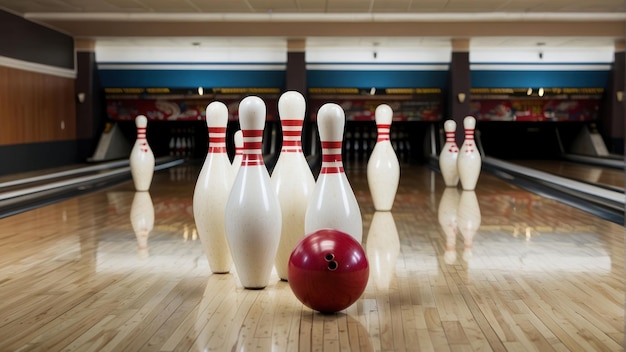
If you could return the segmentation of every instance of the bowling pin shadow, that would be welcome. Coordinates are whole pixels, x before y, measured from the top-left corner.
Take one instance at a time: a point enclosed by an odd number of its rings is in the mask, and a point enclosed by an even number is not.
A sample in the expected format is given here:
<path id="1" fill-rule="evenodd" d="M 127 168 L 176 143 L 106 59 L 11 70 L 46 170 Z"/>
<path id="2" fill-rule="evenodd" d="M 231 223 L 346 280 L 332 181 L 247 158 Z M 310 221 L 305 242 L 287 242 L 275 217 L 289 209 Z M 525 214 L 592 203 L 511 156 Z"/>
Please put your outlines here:
<path id="1" fill-rule="evenodd" d="M 476 195 L 474 191 L 462 191 L 460 195 L 456 187 L 447 187 L 443 193 L 439 204 L 438 213 L 438 220 L 445 236 L 445 241 L 444 262 L 447 264 L 454 264 L 457 259 L 456 243 L 459 232 L 463 239 L 463 258 L 467 263 L 473 256 L 473 240 L 480 226 L 481 220 L 481 216 L 479 204 Z"/>
<path id="2" fill-rule="evenodd" d="M 135 192 L 130 211 L 130 220 L 138 245 L 138 256 L 141 258 L 145 258 L 149 257 L 148 246 L 148 241 L 149 235 L 154 226 L 155 212 L 151 197 L 149 192 Z"/>
<path id="3" fill-rule="evenodd" d="M 396 269 L 396 264 L 400 249 L 399 238 L 397 228 L 392 213 L 388 211 L 383 211 L 374 213 L 367 237 L 366 248 L 370 269 L 370 277 L 378 289 L 387 290 L 389 287 L 391 279 Z"/>

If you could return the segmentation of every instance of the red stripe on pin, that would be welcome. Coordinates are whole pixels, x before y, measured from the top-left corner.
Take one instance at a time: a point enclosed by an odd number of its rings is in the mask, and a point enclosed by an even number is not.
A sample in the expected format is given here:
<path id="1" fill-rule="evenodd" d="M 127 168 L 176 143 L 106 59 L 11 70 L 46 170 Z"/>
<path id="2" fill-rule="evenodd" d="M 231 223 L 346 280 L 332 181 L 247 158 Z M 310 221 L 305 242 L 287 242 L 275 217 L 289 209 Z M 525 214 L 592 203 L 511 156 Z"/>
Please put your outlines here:
<path id="1" fill-rule="evenodd" d="M 263 130 L 242 130 L 242 134 L 244 138 L 262 137 L 263 135 Z"/>
<path id="2" fill-rule="evenodd" d="M 208 127 L 209 134 L 210 133 L 225 133 L 226 131 L 226 127 Z"/>
<path id="3" fill-rule="evenodd" d="M 344 171 L 343 167 L 322 167 L 320 171 L 320 173 L 324 174 L 328 174 L 343 173 Z"/>
<path id="4" fill-rule="evenodd" d="M 284 119 L 285 120 L 281 120 L 281 124 L 282 126 L 301 127 L 303 124 L 303 120 Z"/>
<path id="5" fill-rule="evenodd" d="M 226 138 L 224 137 L 212 137 L 214 138 L 210 138 L 210 143 L 224 143 L 226 142 Z"/>
<path id="6" fill-rule="evenodd" d="M 300 131 L 284 130 L 283 131 L 283 136 L 288 137 L 300 137 L 301 133 Z"/>
<path id="7" fill-rule="evenodd" d="M 321 144 L 323 149 L 332 149 L 341 148 L 342 146 L 342 141 L 322 141 Z"/>
<path id="8" fill-rule="evenodd" d="M 322 162 L 340 162 L 342 161 L 342 157 L 341 154 L 324 154 L 322 157 Z"/>
<path id="9" fill-rule="evenodd" d="M 301 141 L 299 140 L 284 140 L 283 142 L 283 146 L 292 147 L 296 147 L 301 146 Z"/>
<path id="10" fill-rule="evenodd" d="M 262 145 L 262 142 L 260 141 L 256 142 L 244 142 L 244 147 L 242 148 L 246 150 L 257 149 L 261 149 Z"/>
<path id="11" fill-rule="evenodd" d="M 214 147 L 210 146 L 208 149 L 208 152 L 211 153 L 226 153 L 226 148 L 222 146 L 218 147 Z"/>

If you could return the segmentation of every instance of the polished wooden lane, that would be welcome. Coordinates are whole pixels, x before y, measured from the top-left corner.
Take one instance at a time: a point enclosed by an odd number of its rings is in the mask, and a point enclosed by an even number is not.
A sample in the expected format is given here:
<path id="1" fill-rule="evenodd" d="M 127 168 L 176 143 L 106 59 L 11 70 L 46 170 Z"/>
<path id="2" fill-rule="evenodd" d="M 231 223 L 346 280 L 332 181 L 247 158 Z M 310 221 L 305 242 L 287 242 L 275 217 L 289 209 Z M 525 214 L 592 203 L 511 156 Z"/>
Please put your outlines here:
<path id="1" fill-rule="evenodd" d="M 566 161 L 556 160 L 516 160 L 514 163 L 560 176 L 574 179 L 575 180 L 601 185 L 619 188 L 623 190 L 625 185 L 625 174 L 623 170 Z"/>
<path id="2" fill-rule="evenodd" d="M 461 351 L 622 351 L 624 338 L 624 228 L 556 202 L 526 192 L 483 173 L 475 193 L 445 190 L 441 176 L 424 167 L 403 165 L 399 193 L 392 213 L 375 213 L 367 187 L 364 165 L 347 165 L 347 173 L 361 207 L 364 223 L 364 243 L 371 266 L 371 277 L 363 296 L 345 311 L 330 315 L 318 314 L 303 306 L 290 291 L 289 285 L 274 274 L 269 286 L 262 290 L 243 290 L 235 274 L 212 275 L 195 232 L 191 206 L 193 190 L 199 167 L 187 165 L 156 173 L 149 201 L 135 196 L 131 182 L 0 220 L 0 351 L 202 351 L 207 350 L 258 351 Z M 151 209 L 155 210 L 153 227 L 146 238 L 140 226 L 151 228 Z"/>

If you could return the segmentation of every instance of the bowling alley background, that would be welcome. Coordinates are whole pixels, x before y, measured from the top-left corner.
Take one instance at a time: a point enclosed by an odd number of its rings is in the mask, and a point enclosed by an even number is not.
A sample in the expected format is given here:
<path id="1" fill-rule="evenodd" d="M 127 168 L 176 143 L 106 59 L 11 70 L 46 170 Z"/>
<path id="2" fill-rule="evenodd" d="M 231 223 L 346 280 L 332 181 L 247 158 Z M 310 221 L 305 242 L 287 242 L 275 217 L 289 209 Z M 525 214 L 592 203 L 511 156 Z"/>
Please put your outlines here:
<path id="1" fill-rule="evenodd" d="M 129 141 L 135 140 L 133 118 L 141 113 L 150 119 L 148 138 L 156 156 L 173 155 L 200 160 L 206 155 L 207 138 L 203 120 L 205 105 L 214 100 L 222 100 L 229 106 L 228 149 L 232 158 L 234 148 L 231 138 L 238 126 L 236 103 L 248 95 L 258 95 L 266 101 L 268 109 L 266 140 L 277 145 L 280 128 L 275 107 L 279 94 L 287 90 L 297 90 L 305 94 L 308 109 L 303 136 L 303 146 L 306 154 L 315 153 L 315 113 L 321 104 L 331 101 L 341 105 L 346 112 L 345 151 L 347 160 L 365 160 L 373 147 L 375 135 L 373 109 L 383 102 L 395 110 L 391 138 L 402 162 L 425 163 L 431 151 L 431 143 L 442 145 L 442 121 L 471 114 L 479 120 L 478 131 L 485 152 L 496 157 L 506 157 L 501 152 L 506 142 L 507 157 L 551 157 L 559 152 L 551 131 L 559 129 L 564 144 L 572 140 L 583 127 L 599 128 L 611 153 L 623 153 L 623 103 L 614 98 L 624 85 L 624 47 L 600 46 L 593 48 L 562 47 L 554 49 L 534 47 L 500 50 L 496 47 L 475 47 L 468 51 L 449 41 L 430 47 L 400 48 L 346 44 L 329 49 L 309 40 L 303 51 L 286 40 L 278 40 L 268 47 L 259 45 L 210 47 L 200 41 L 176 48 L 153 46 L 122 46 L 113 42 L 80 40 L 5 12 L 0 12 L 3 25 L 21 27 L 21 41 L 30 45 L 0 44 L 0 86 L 0 105 L 3 127 L 0 132 L 0 154 L 4 165 L 1 173 L 7 174 L 86 161 L 93 155 L 102 132 L 115 124 Z M 523 139 L 533 139 L 532 147 L 520 148 Z"/>

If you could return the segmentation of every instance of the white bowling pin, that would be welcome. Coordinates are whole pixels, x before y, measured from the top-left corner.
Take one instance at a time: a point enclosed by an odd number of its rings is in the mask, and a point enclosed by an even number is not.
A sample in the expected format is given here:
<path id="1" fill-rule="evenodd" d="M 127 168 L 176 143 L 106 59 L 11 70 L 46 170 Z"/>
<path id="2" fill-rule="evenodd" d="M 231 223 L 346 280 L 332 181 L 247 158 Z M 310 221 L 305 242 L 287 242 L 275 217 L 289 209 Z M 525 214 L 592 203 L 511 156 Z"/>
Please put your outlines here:
<path id="1" fill-rule="evenodd" d="M 239 118 L 243 136 L 244 147 L 242 164 L 236 177 L 226 205 L 225 225 L 226 233 L 234 264 L 241 283 L 247 289 L 260 289 L 268 285 L 280 239 L 281 229 L 281 211 L 279 201 L 271 183 L 270 177 L 264 162 L 261 150 L 263 133 L 266 119 L 266 105 L 260 97 L 250 96 L 243 99 L 239 106 Z"/>
<path id="2" fill-rule="evenodd" d="M 457 220 L 458 228 L 462 235 L 464 240 L 464 248 L 463 259 L 467 261 L 472 257 L 472 246 L 474 238 L 481 224 L 481 214 L 479 204 L 476 195 L 474 191 L 462 191 L 459 202 L 457 213 Z"/>
<path id="3" fill-rule="evenodd" d="M 320 108 L 317 115 L 318 130 L 322 147 L 322 163 L 320 172 L 306 212 L 305 221 L 305 233 L 309 234 L 323 228 L 330 228 L 342 231 L 352 236 L 361 244 L 362 238 L 362 220 L 359 206 L 353 191 L 344 172 L 342 157 L 342 150 L 343 134 L 345 123 L 345 113 L 339 105 L 332 103 L 327 103 Z"/>
<path id="4" fill-rule="evenodd" d="M 397 228 L 391 212 L 389 211 L 376 211 L 373 216 L 368 233 L 366 243 L 366 251 L 370 267 L 370 273 L 377 288 L 384 290 L 388 289 L 390 284 L 391 279 L 396 269 L 396 264 L 400 249 L 399 237 Z"/>
<path id="5" fill-rule="evenodd" d="M 439 162 L 440 170 L 443 176 L 444 182 L 447 187 L 456 187 L 459 181 L 459 175 L 457 169 L 457 162 L 459 151 L 455 138 L 456 126 L 456 122 L 453 120 L 447 120 L 444 124 L 444 129 L 446 137 L 446 140 L 439 156 Z"/>
<path id="6" fill-rule="evenodd" d="M 226 131 L 228 120 L 228 110 L 225 104 L 218 102 L 211 102 L 206 109 L 206 119 L 208 130 L 209 143 L 208 152 L 195 187 L 193 199 L 193 210 L 196 227 L 212 273 L 226 273 L 230 271 L 232 264 L 232 259 L 226 238 L 225 229 L 225 207 L 234 179 L 233 169 L 226 151 Z"/>
<path id="7" fill-rule="evenodd" d="M 130 219 L 133 230 L 135 234 L 138 245 L 138 255 L 143 258 L 149 257 L 148 250 L 148 241 L 149 235 L 154 226 L 155 212 L 151 197 L 149 192 L 135 192 L 130 212 Z"/>
<path id="8" fill-rule="evenodd" d="M 460 196 L 456 187 L 446 187 L 441 197 L 438 209 L 438 217 L 439 223 L 444 233 L 445 238 L 444 261 L 448 264 L 453 264 L 456 260 L 457 255 L 456 248 L 456 242 L 458 229 L 457 218 L 457 214 Z"/>
<path id="9" fill-rule="evenodd" d="M 176 138 L 176 144 L 175 142 L 176 150 L 176 155 L 178 156 L 182 156 L 183 154 L 182 143 L 182 139 L 180 136 Z"/>
<path id="10" fill-rule="evenodd" d="M 240 168 L 243 157 L 243 139 L 242 130 L 237 130 L 234 135 L 235 153 L 232 163 L 234 176 L 236 176 Z"/>
<path id="11" fill-rule="evenodd" d="M 134 183 L 136 191 L 148 191 L 150 187 L 154 172 L 155 164 L 155 160 L 154 155 L 146 139 L 147 119 L 144 115 L 139 115 L 135 120 L 137 131 L 137 139 L 131 151 L 129 163 L 130 163 L 131 173 Z"/>
<path id="12" fill-rule="evenodd" d="M 275 267 L 278 275 L 281 279 L 286 281 L 288 277 L 288 263 L 292 251 L 305 234 L 304 223 L 308 202 L 315 186 L 315 180 L 304 155 L 302 150 L 301 139 L 302 128 L 306 107 L 305 99 L 299 92 L 291 91 L 283 93 L 278 102 L 278 108 L 281 121 L 283 139 L 281 151 L 271 176 L 271 179 L 279 200 L 282 212 L 282 228 L 281 237 L 275 262 Z"/>
<path id="13" fill-rule="evenodd" d="M 463 190 L 474 190 L 476 186 L 480 173 L 482 164 L 482 160 L 474 140 L 474 134 L 476 122 L 475 118 L 471 116 L 466 116 L 463 123 L 464 124 L 465 136 L 464 141 L 460 149 L 457 161 L 457 167 L 459 176 Z"/>
<path id="14" fill-rule="evenodd" d="M 380 104 L 375 111 L 375 119 L 377 126 L 378 135 L 376 143 L 368 161 L 367 168 L 367 179 L 374 206 L 376 211 L 391 211 L 394 202 L 399 182 L 400 174 L 400 168 L 397 156 L 390 141 L 389 136 L 392 120 L 393 112 L 390 106 L 386 104 Z"/>

